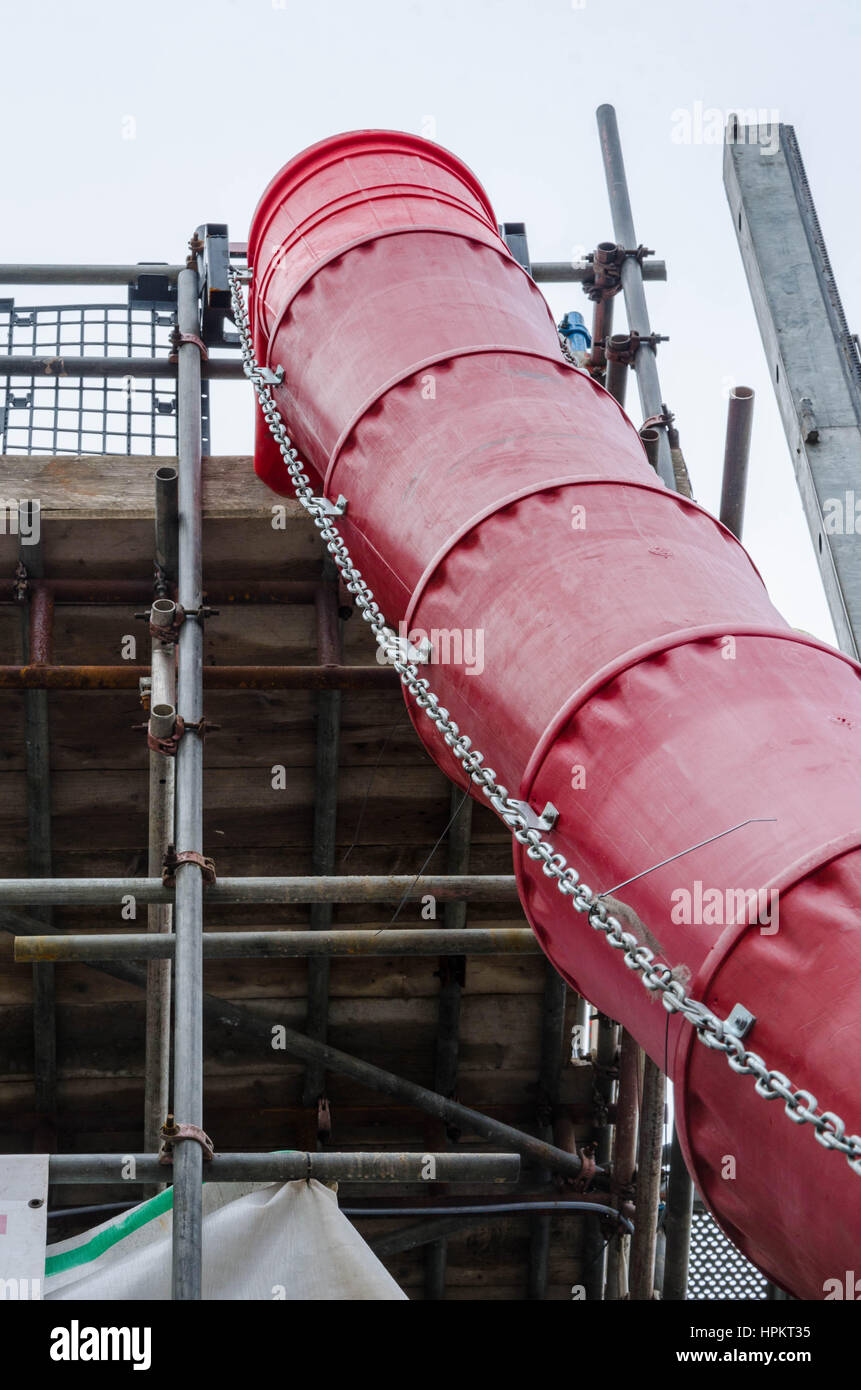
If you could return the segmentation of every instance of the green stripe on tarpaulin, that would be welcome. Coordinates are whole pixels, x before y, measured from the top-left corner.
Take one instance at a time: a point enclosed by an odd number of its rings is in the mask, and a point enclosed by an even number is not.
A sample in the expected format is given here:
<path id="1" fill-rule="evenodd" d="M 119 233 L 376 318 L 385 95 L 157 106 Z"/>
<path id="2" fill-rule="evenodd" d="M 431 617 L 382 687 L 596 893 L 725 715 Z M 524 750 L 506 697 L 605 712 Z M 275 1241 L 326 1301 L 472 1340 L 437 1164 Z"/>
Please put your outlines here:
<path id="1" fill-rule="evenodd" d="M 99 1257 L 124 1238 L 172 1208 L 173 1188 L 169 1186 L 160 1194 L 123 1215 L 84 1244 L 58 1255 L 46 1256 L 45 1269 L 45 1278 L 62 1273 Z M 271 1151 L 276 1155 L 300 1152 L 295 1150 Z"/>
<path id="2" fill-rule="evenodd" d="M 173 1191 L 171 1186 L 147 1202 L 135 1208 L 95 1235 L 87 1242 L 63 1253 L 46 1257 L 45 1278 L 61 1273 L 97 1258 L 123 1239 L 172 1207 Z"/>

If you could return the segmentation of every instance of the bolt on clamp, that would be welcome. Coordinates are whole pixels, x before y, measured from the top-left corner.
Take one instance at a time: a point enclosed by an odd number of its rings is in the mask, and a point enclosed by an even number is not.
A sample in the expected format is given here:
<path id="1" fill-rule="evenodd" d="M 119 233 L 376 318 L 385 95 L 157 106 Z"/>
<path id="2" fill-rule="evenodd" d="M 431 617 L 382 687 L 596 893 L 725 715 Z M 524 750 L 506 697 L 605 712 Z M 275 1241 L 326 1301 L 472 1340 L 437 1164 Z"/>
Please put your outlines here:
<path id="1" fill-rule="evenodd" d="M 162 873 L 162 882 L 164 887 L 175 888 L 176 884 L 176 870 L 182 863 L 193 863 L 201 869 L 204 883 L 216 883 L 215 861 L 211 858 L 204 856 L 196 851 L 184 851 L 177 853 L 174 845 L 168 845 L 164 858 Z"/>
<path id="2" fill-rule="evenodd" d="M 168 1116 L 160 1132 L 161 1140 L 158 1153 L 158 1163 L 168 1165 L 174 1162 L 174 1146 L 178 1141 L 196 1141 L 201 1147 L 204 1161 L 211 1161 L 214 1154 L 214 1143 L 201 1127 L 192 1124 L 176 1123 L 172 1114 Z"/>

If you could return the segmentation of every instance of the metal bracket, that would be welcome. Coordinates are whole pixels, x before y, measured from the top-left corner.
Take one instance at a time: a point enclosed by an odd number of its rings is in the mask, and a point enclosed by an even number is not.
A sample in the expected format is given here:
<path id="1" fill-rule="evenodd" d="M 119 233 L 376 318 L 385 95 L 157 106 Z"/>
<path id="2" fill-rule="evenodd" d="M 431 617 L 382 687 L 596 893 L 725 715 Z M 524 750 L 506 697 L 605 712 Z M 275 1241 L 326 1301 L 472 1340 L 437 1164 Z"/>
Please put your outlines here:
<path id="1" fill-rule="evenodd" d="M 318 1097 L 317 1118 L 317 1135 L 321 1142 L 327 1142 L 331 1138 L 332 1126 L 332 1119 L 329 1100 L 325 1097 Z"/>
<path id="2" fill-rule="evenodd" d="M 201 869 L 204 883 L 216 883 L 215 861 L 195 851 L 184 851 L 177 854 L 173 845 L 168 845 L 164 858 L 162 873 L 162 882 L 164 887 L 172 888 L 176 886 L 175 872 L 178 866 L 184 863 L 194 863 Z"/>
<path id="3" fill-rule="evenodd" d="M 607 359 L 623 365 L 634 365 L 639 349 L 643 346 L 648 346 L 656 351 L 658 343 L 670 340 L 668 336 L 655 333 L 641 336 L 637 331 L 632 330 L 623 344 L 612 346 L 609 340 L 603 344 Z"/>
<path id="4" fill-rule="evenodd" d="M 14 597 L 16 601 L 24 601 L 28 595 L 29 589 L 29 576 L 26 567 L 20 559 L 16 565 L 13 586 Z"/>
<path id="5" fill-rule="evenodd" d="M 429 638 L 425 636 L 418 645 L 412 644 L 406 636 L 398 636 L 394 639 L 398 647 L 398 658 L 403 662 L 411 662 L 417 664 L 431 664 L 434 650 Z"/>
<path id="6" fill-rule="evenodd" d="M 528 802 L 512 798 L 513 804 L 526 823 L 526 828 L 547 831 L 553 829 L 559 818 L 559 810 L 549 801 L 540 815 L 530 806 Z"/>
<path id="7" fill-rule="evenodd" d="M 725 1027 L 741 1039 L 747 1036 L 756 1022 L 756 1017 L 741 1004 L 737 1002 L 725 1021 Z"/>
<path id="8" fill-rule="evenodd" d="M 621 267 L 627 253 L 618 244 L 602 243 L 592 252 L 587 254 L 585 259 L 592 269 L 590 277 L 583 280 L 583 291 L 592 302 L 599 302 L 615 297 L 621 291 Z"/>
<path id="9" fill-rule="evenodd" d="M 573 1181 L 573 1190 L 585 1193 L 589 1190 L 597 1169 L 594 1153 L 594 1147 L 590 1142 L 580 1146 L 579 1155 L 582 1167 L 579 1174 Z"/>
<path id="10" fill-rule="evenodd" d="M 184 610 L 186 619 L 192 619 L 202 622 L 214 616 L 220 616 L 220 611 L 212 608 L 205 604 L 196 609 L 192 609 Z"/>
<path id="11" fill-rule="evenodd" d="M 283 365 L 279 364 L 273 369 L 267 366 L 256 368 L 253 375 L 259 384 L 267 386 L 272 385 L 280 385 L 284 378 L 285 370 Z"/>
<path id="12" fill-rule="evenodd" d="M 173 645 L 178 641 L 180 628 L 186 619 L 187 613 L 181 606 L 177 603 L 171 624 L 158 626 L 150 620 L 148 624 L 150 633 L 153 638 L 166 645 Z"/>
<path id="13" fill-rule="evenodd" d="M 325 497 L 315 497 L 310 500 L 320 508 L 324 515 L 337 516 L 341 516 L 346 513 L 348 505 L 347 499 L 340 493 L 335 503 Z"/>
<path id="14" fill-rule="evenodd" d="M 152 734 L 149 724 L 145 726 L 147 730 L 147 744 L 152 751 L 160 753 L 165 756 L 175 757 L 179 741 L 185 733 L 185 724 L 181 717 L 177 715 L 172 733 L 165 737 L 158 737 Z"/>
<path id="15" fill-rule="evenodd" d="M 196 1141 L 201 1147 L 204 1161 L 211 1161 L 214 1154 L 214 1143 L 201 1127 L 190 1124 L 177 1124 L 172 1115 L 168 1115 L 167 1120 L 160 1130 L 161 1141 L 158 1154 L 158 1163 L 168 1165 L 174 1162 L 173 1150 L 176 1143 L 182 1141 Z"/>
<path id="16" fill-rule="evenodd" d="M 651 416 L 644 420 L 640 428 L 640 432 L 647 428 L 661 425 L 670 427 L 675 418 L 674 414 L 665 409 L 661 413 Z"/>
<path id="17" fill-rule="evenodd" d="M 245 284 L 251 283 L 253 276 L 253 267 L 248 266 L 240 268 L 236 267 L 232 267 L 233 273 L 238 279 L 240 283 Z"/>

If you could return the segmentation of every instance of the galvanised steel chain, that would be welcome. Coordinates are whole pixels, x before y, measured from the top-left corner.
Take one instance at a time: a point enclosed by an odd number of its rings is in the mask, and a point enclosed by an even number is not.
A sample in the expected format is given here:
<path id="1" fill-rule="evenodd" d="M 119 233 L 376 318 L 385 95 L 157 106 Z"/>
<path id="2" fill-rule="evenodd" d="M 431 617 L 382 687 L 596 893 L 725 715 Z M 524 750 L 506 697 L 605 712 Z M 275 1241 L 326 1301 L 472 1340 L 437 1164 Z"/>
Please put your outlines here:
<path id="1" fill-rule="evenodd" d="M 639 975 L 646 990 L 659 993 L 669 1014 L 682 1013 L 705 1046 L 723 1052 L 732 1071 L 756 1076 L 755 1091 L 766 1100 L 782 1098 L 788 1118 L 797 1124 L 812 1123 L 816 1138 L 824 1147 L 844 1152 L 853 1171 L 861 1176 L 861 1135 L 845 1136 L 845 1122 L 833 1112 L 819 1112 L 817 1099 L 808 1091 L 797 1089 L 785 1075 L 768 1067 L 761 1057 L 745 1048 L 742 1038 L 703 1004 L 689 996 L 668 965 L 655 960 L 654 954 L 621 924 L 604 903 L 536 828 L 530 828 L 519 804 L 497 780 L 493 769 L 483 766 L 484 758 L 443 707 L 426 678 L 420 677 L 408 641 L 391 630 L 331 518 L 335 512 L 328 499 L 316 497 L 264 377 L 272 373 L 257 364 L 239 272 L 230 270 L 234 319 L 239 333 L 244 372 L 254 386 L 262 413 L 281 453 L 297 497 L 318 529 L 349 591 L 387 661 L 394 667 L 404 686 L 438 731 L 472 783 L 479 787 L 529 858 L 541 862 L 543 871 L 579 913 L 586 913 L 589 923 L 614 949 L 622 951 L 625 965 Z"/>

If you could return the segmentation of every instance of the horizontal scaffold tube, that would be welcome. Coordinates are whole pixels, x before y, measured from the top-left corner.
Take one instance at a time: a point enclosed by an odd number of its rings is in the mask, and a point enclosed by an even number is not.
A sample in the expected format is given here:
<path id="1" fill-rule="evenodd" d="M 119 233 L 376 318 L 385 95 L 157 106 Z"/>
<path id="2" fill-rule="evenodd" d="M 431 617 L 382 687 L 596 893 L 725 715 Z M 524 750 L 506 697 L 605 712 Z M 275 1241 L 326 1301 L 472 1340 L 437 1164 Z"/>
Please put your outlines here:
<path id="1" fill-rule="evenodd" d="M 50 355 L 41 356 L 0 356 L 0 376 L 32 378 L 36 381 L 90 378 L 131 378 L 169 380 L 177 378 L 177 365 L 166 358 L 148 357 L 89 357 Z M 237 358 L 204 358 L 201 364 L 201 376 L 207 379 L 235 379 L 242 376 L 242 364 Z"/>
<path id="2" fill-rule="evenodd" d="M 203 957 L 213 959 L 334 956 L 409 956 L 541 954 L 533 932 L 527 928 L 475 928 L 461 930 L 424 928 L 367 930 L 334 929 L 330 930 L 204 932 Z M 98 961 L 172 958 L 176 947 L 173 933 L 91 934 L 16 937 L 14 951 L 16 961 Z"/>
<path id="3" fill-rule="evenodd" d="M 206 901 L 219 904 L 250 903 L 270 904 L 355 903 L 397 903 L 432 896 L 440 901 L 517 902 L 517 890 L 513 875 L 422 875 L 299 877 L 224 877 L 204 887 Z M 126 898 L 142 904 L 174 902 L 175 891 L 157 878 L 57 878 L 47 879 L 0 879 L 0 906 L 122 905 Z"/>
<path id="4" fill-rule="evenodd" d="M 247 690 L 273 689 L 296 690 L 351 689 L 385 689 L 393 686 L 393 672 L 386 666 L 347 666 L 334 664 L 298 666 L 203 666 L 203 684 L 206 689 Z M 138 688 L 140 679 L 151 674 L 148 666 L 131 664 L 120 666 L 64 665 L 34 663 L 26 666 L 0 666 L 0 689 L 113 690 Z"/>
<path id="5" fill-rule="evenodd" d="M 568 1177 L 576 1177 L 583 1167 L 579 1155 L 553 1145 L 409 1080 L 303 1034 L 285 1025 L 277 1024 L 278 1040 L 286 1055 L 305 1062 L 317 1061 L 328 1071 L 350 1078 L 373 1092 L 392 1097 L 457 1127 L 465 1135 L 472 1135 L 528 1158 L 541 1167 Z M 244 1006 L 203 993 L 203 1013 L 206 1025 L 257 1040 L 270 1056 L 273 1038 L 273 1021 Z M 23 936 L 46 935 L 44 922 L 13 909 L 0 910 L 0 930 Z M 123 961 L 101 964 L 92 964 L 91 968 L 146 990 L 146 967 Z M 595 1170 L 603 1176 L 603 1168 Z"/>
<path id="6" fill-rule="evenodd" d="M 314 1178 L 322 1182 L 494 1182 L 516 1182 L 520 1173 L 520 1156 L 509 1153 L 311 1152 L 294 1151 L 279 1153 L 217 1153 L 203 1167 L 204 1181 L 277 1182 Z M 160 1163 L 157 1155 L 149 1154 L 52 1154 L 49 1159 L 50 1183 L 87 1184 L 164 1182 L 171 1177 L 171 1166 Z"/>
<path id="7" fill-rule="evenodd" d="M 123 284 L 136 283 L 141 276 L 153 276 L 175 281 L 184 266 L 173 265 L 71 264 L 0 264 L 0 284 Z M 532 266 L 532 273 L 537 282 L 581 282 L 590 278 L 593 273 L 593 266 L 588 261 L 564 261 L 560 262 L 535 262 Z M 643 265 L 644 279 L 665 281 L 667 277 L 665 261 L 649 259 Z"/>
<path id="8" fill-rule="evenodd" d="M 500 783 L 538 814 L 551 802 L 559 816 L 547 839 L 597 894 L 625 885 L 626 929 L 722 1020 L 739 1004 L 757 1019 L 744 1044 L 840 1118 L 848 1133 L 861 1133 L 861 932 L 855 928 L 861 884 L 857 770 L 861 759 L 860 668 L 826 645 L 793 630 L 774 609 L 750 557 L 732 534 L 696 503 L 665 487 L 649 466 L 634 424 L 601 385 L 562 359 L 555 322 L 539 289 L 502 242 L 493 208 L 475 176 L 450 152 L 410 134 L 362 130 L 324 141 L 290 160 L 265 191 L 249 230 L 250 316 L 256 359 L 285 375 L 269 389 L 315 495 L 348 503 L 331 521 L 389 624 L 424 652 L 420 674 Z M 516 845 L 515 866 L 523 903 L 540 943 L 562 975 L 606 1016 L 619 1020 L 674 1082 L 680 1142 L 696 1185 L 732 1240 L 778 1284 L 801 1298 L 822 1298 L 826 1280 L 855 1265 L 861 1224 L 861 1179 L 839 1152 L 827 1152 L 809 1124 L 790 1124 L 782 1099 L 770 1104 L 677 1014 L 670 1016 L 605 938 L 563 897 L 541 861 Z M 277 493 L 290 493 L 290 474 L 260 411 L 254 468 Z M 463 768 L 442 733 L 409 697 L 414 726 L 439 767 L 464 786 Z"/>

